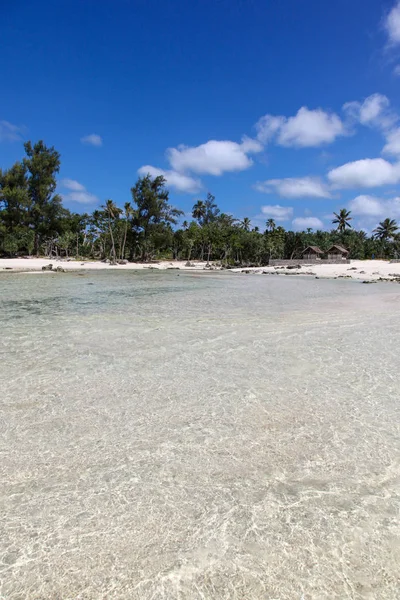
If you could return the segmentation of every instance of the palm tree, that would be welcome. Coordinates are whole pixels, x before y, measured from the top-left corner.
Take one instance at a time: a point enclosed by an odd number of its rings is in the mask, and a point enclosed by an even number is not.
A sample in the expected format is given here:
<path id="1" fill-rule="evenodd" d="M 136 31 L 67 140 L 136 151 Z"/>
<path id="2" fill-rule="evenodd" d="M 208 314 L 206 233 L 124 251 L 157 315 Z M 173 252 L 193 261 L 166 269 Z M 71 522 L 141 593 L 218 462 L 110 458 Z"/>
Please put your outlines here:
<path id="1" fill-rule="evenodd" d="M 125 254 L 125 247 L 126 243 L 129 218 L 133 213 L 135 211 L 133 211 L 131 203 L 127 202 L 124 206 L 125 214 L 125 226 L 123 242 L 121 252 L 120 258 L 124 260 Z"/>
<path id="2" fill-rule="evenodd" d="M 376 229 L 373 229 L 374 237 L 382 241 L 386 241 L 394 237 L 399 228 L 396 221 L 394 219 L 386 218 L 384 221 L 380 222 Z"/>
<path id="3" fill-rule="evenodd" d="M 119 212 L 119 210 L 113 201 L 110 198 L 103 207 L 107 214 L 109 231 L 112 245 L 112 250 L 113 262 L 116 263 L 116 254 L 114 237 L 112 228 L 111 223 L 111 219 L 114 219 Z"/>
<path id="4" fill-rule="evenodd" d="M 350 223 L 352 219 L 352 217 L 350 217 L 351 211 L 346 210 L 348 209 L 342 208 L 344 209 L 340 209 L 339 214 L 334 212 L 335 213 L 333 213 L 335 217 L 332 221 L 332 223 L 337 225 L 337 229 L 340 233 L 344 233 L 347 227 L 350 228 L 352 227 Z"/>
<path id="5" fill-rule="evenodd" d="M 205 204 L 202 200 L 198 200 L 193 207 L 192 214 L 193 218 L 197 220 L 200 224 L 204 219 L 206 215 L 206 208 Z"/>
<path id="6" fill-rule="evenodd" d="M 246 231 L 247 233 L 250 229 L 251 223 L 251 221 L 248 217 L 244 217 L 240 225 L 242 229 Z"/>
<path id="7" fill-rule="evenodd" d="M 215 221 L 220 213 L 220 210 L 215 202 L 215 197 L 211 193 L 207 193 L 207 197 L 205 203 L 205 216 L 203 220 L 204 224 L 207 224 Z"/>
<path id="8" fill-rule="evenodd" d="M 215 201 L 215 197 L 209 192 L 205 201 L 198 200 L 193 207 L 192 212 L 192 216 L 197 220 L 199 224 L 203 226 L 215 221 L 220 213 L 220 211 Z"/>
<path id="9" fill-rule="evenodd" d="M 276 228 L 276 224 L 273 218 L 271 218 L 267 220 L 266 225 L 267 229 L 271 232 L 273 232 Z"/>

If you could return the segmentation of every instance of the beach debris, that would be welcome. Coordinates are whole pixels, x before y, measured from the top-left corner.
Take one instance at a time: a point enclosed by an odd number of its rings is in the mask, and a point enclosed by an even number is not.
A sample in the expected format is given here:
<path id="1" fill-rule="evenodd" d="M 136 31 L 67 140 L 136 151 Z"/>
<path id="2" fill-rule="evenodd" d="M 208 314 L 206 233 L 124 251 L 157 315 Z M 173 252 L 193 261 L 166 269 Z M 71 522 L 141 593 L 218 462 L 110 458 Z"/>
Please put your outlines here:
<path id="1" fill-rule="evenodd" d="M 49 265 L 42 266 L 42 271 L 61 272 L 65 273 L 65 269 L 60 266 L 57 266 L 57 267 L 53 269 L 53 264 L 51 263 L 47 264 Z"/>
<path id="2" fill-rule="evenodd" d="M 355 267 L 349 267 L 351 268 L 347 269 L 348 271 L 353 270 L 357 270 L 357 268 Z"/>

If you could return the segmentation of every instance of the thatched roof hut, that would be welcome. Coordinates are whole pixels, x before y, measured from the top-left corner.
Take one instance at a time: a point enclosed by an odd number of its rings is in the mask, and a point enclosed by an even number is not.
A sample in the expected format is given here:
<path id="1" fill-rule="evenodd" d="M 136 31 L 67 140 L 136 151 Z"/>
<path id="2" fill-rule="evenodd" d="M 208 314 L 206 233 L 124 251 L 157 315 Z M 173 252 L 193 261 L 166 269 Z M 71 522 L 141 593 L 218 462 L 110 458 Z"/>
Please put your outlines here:
<path id="1" fill-rule="evenodd" d="M 344 260 L 348 258 L 349 252 L 347 249 L 339 245 L 335 244 L 328 249 L 327 253 L 328 255 L 328 259 L 333 260 L 343 259 Z"/>
<path id="2" fill-rule="evenodd" d="M 303 250 L 302 254 L 302 258 L 305 260 L 317 260 L 321 258 L 321 257 L 324 253 L 319 247 L 315 246 L 309 246 Z"/>

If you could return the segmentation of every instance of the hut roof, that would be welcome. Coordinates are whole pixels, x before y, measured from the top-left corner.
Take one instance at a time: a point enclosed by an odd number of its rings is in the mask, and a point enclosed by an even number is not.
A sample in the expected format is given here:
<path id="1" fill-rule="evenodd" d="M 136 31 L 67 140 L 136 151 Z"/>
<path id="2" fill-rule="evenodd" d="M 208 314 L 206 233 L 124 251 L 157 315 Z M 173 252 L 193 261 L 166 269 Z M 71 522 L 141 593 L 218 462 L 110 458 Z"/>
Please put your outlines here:
<path id="1" fill-rule="evenodd" d="M 303 250 L 302 254 L 306 253 L 308 250 L 312 250 L 314 252 L 318 254 L 323 254 L 323 251 L 317 246 L 308 246 Z"/>
<path id="2" fill-rule="evenodd" d="M 336 244 L 334 245 L 333 245 L 329 248 L 328 253 L 334 250 L 336 250 L 341 253 L 344 254 L 348 254 L 349 252 L 347 249 L 342 246 Z"/>

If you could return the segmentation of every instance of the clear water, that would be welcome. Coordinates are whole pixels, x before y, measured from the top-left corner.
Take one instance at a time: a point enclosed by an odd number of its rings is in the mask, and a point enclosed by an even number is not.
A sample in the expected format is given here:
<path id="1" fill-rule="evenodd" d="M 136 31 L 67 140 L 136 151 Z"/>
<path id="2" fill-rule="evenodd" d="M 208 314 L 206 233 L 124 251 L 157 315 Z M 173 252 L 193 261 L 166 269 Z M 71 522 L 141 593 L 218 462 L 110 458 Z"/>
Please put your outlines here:
<path id="1" fill-rule="evenodd" d="M 180 273 L 172 272 L 5 275 L 0 277 L 0 598 L 5 600 L 266 599 L 270 600 L 395 599 L 400 598 L 400 451 L 400 319 L 400 287 L 393 284 L 362 285 L 353 282 L 237 275 Z"/>

